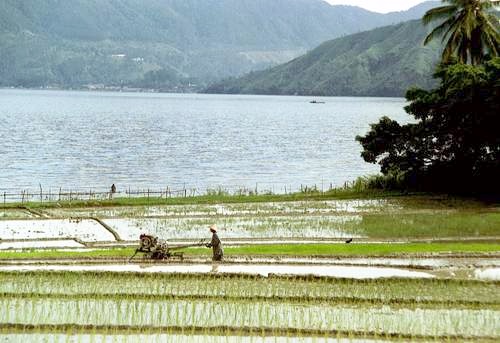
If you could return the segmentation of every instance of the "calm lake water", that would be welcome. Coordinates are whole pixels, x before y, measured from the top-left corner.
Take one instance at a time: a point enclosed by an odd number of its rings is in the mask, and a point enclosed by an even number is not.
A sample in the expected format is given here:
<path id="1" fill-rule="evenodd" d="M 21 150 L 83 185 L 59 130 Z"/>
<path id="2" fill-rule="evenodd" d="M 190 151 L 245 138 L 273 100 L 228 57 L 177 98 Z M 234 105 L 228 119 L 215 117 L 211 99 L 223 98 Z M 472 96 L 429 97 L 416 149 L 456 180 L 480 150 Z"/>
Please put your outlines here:
<path id="1" fill-rule="evenodd" d="M 88 187 L 106 189 L 114 182 L 120 190 L 130 187 L 134 189 L 176 187 L 212 188 L 221 185 L 230 188 L 242 186 L 283 191 L 284 186 L 298 188 L 301 184 L 327 187 L 331 184 L 340 185 L 359 176 L 378 172 L 378 166 L 365 163 L 360 156 L 361 147 L 354 139 L 356 135 L 366 133 L 370 123 L 376 122 L 383 114 L 403 122 L 410 120 L 403 110 L 406 101 L 400 98 L 356 98 L 340 97 L 318 98 L 305 97 L 175 94 L 8 90 L 0 90 L 0 129 L 1 143 L 0 190 L 38 189 L 40 183 L 44 189 L 53 188 L 78 189 Z M 325 101 L 325 104 L 309 104 L 312 99 Z"/>

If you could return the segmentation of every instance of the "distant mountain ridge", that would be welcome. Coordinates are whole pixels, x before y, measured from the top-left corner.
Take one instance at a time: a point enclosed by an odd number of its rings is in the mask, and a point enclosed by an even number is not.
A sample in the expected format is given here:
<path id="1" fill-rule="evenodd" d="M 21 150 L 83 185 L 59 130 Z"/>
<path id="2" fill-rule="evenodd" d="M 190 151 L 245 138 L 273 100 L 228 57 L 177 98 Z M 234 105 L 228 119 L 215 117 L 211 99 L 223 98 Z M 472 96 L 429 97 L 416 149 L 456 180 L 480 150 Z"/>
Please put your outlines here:
<path id="1" fill-rule="evenodd" d="M 436 42 L 424 47 L 423 42 L 428 30 L 417 20 L 375 29 L 326 42 L 310 52 L 287 63 L 263 71 L 253 72 L 242 77 L 226 80 L 213 84 L 204 91 L 208 93 L 227 93 L 293 95 L 339 96 L 403 96 L 409 86 L 430 87 L 434 84 L 432 75 L 440 54 L 440 48 Z"/>
<path id="2" fill-rule="evenodd" d="M 0 5 L 0 86 L 50 86 L 77 87 L 83 84 L 125 85 L 171 87 L 182 83 L 207 82 L 230 76 L 240 75 L 246 72 L 290 60 L 326 40 L 364 30 L 418 17 L 435 4 L 430 2 L 404 12 L 381 14 L 350 6 L 332 6 L 321 0 L 71 0 L 1 0 Z"/>

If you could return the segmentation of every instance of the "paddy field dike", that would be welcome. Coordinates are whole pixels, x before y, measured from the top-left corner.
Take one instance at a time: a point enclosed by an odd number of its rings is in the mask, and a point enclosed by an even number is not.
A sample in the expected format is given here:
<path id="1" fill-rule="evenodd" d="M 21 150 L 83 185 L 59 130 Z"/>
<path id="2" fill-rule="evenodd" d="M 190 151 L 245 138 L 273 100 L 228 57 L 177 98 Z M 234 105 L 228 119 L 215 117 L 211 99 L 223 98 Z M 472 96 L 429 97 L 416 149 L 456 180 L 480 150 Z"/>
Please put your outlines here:
<path id="1" fill-rule="evenodd" d="M 423 341 L 498 341 L 500 336 L 500 207 L 497 201 L 483 201 L 432 195 L 336 196 L 329 193 L 310 196 L 229 196 L 180 199 L 117 199 L 113 200 L 7 204 L 0 207 L 0 342 L 47 342 L 330 342 Z M 203 246 L 180 249 L 182 256 L 153 262 L 140 254 L 130 259 L 139 243 L 139 235 L 145 233 L 157 236 L 173 248 L 210 240 L 208 226 L 216 224 L 226 254 L 222 263 L 211 262 L 211 250 Z"/>

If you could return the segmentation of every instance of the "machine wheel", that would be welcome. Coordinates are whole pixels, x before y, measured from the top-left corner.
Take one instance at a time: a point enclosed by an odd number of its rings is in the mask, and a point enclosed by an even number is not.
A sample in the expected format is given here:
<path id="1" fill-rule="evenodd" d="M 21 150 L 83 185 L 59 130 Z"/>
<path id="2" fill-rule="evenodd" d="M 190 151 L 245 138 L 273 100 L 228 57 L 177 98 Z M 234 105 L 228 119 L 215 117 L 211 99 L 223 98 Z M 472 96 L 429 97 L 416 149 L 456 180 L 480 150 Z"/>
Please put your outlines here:
<path id="1" fill-rule="evenodd" d="M 141 238 L 141 249 L 148 250 L 152 248 L 153 246 L 153 241 L 152 237 L 148 236 L 145 236 Z"/>

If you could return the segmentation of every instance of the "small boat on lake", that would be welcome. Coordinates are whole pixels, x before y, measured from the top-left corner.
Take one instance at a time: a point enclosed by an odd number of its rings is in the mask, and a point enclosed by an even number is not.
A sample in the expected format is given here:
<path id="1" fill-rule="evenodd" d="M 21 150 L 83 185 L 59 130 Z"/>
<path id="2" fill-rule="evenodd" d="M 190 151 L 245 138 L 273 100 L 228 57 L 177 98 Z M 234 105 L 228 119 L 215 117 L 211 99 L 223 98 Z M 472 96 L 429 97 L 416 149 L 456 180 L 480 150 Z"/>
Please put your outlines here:
<path id="1" fill-rule="evenodd" d="M 313 100 L 309 102 L 312 104 L 325 104 L 325 102 L 321 101 Z"/>

